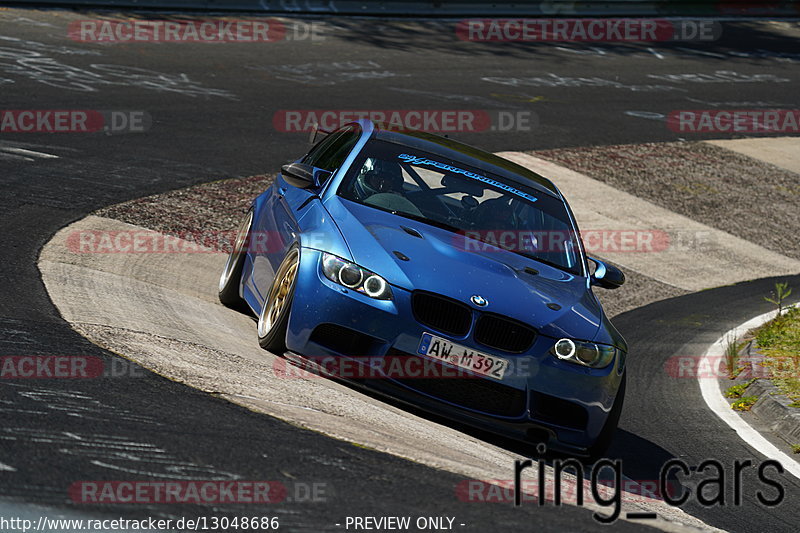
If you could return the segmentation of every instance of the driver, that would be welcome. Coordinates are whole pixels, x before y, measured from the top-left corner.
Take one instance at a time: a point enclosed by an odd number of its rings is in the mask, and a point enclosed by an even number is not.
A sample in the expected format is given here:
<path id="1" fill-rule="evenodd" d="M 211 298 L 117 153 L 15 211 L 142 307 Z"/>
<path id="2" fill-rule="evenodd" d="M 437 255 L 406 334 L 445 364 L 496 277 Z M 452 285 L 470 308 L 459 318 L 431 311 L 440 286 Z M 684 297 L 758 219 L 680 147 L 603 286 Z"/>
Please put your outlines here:
<path id="1" fill-rule="evenodd" d="M 475 209 L 475 225 L 478 229 L 486 231 L 503 231 L 517 228 L 513 209 L 509 203 L 509 199 L 504 197 L 484 201 Z"/>
<path id="2" fill-rule="evenodd" d="M 367 198 L 375 194 L 382 193 L 395 192 L 402 195 L 402 187 L 403 181 L 402 168 L 399 163 L 375 159 L 372 158 L 370 167 L 363 169 L 355 184 L 359 196 L 363 199 Z"/>
<path id="3" fill-rule="evenodd" d="M 416 206 L 405 197 L 403 187 L 404 180 L 401 163 L 390 161 L 374 160 L 371 169 L 363 173 L 360 179 L 355 182 L 365 197 L 364 203 L 392 211 L 396 211 L 419 216 L 423 215 Z"/>

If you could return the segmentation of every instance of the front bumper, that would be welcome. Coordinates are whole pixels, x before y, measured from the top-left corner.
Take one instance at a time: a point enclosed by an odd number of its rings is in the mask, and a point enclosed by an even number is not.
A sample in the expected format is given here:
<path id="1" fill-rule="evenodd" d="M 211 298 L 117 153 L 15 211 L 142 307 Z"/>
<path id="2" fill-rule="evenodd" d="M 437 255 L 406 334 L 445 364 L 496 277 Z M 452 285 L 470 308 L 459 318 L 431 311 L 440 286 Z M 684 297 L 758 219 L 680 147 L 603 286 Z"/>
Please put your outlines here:
<path id="1" fill-rule="evenodd" d="M 579 455 L 593 444 L 598 437 L 614 404 L 623 369 L 618 358 L 604 369 L 592 369 L 557 359 L 548 353 L 555 340 L 539 334 L 530 349 L 518 355 L 488 348 L 475 342 L 471 331 L 464 337 L 454 337 L 417 322 L 412 311 L 411 292 L 392 286 L 394 297 L 391 301 L 375 300 L 331 282 L 320 271 L 321 252 L 304 248 L 288 327 L 286 343 L 289 351 L 308 357 L 384 357 L 389 355 L 427 358 L 416 353 L 423 333 L 428 332 L 472 349 L 507 359 L 511 364 L 502 380 L 480 377 L 400 377 L 360 380 L 360 384 L 436 414 L 485 430 L 525 442 L 546 442 L 549 448 Z"/>

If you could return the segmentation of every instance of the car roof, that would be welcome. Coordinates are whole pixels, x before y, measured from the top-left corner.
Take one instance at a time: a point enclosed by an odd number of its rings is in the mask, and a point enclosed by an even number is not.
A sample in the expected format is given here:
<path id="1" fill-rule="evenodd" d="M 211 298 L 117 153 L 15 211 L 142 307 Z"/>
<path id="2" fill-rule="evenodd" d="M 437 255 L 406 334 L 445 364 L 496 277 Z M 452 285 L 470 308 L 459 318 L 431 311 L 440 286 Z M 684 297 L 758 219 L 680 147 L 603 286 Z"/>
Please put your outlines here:
<path id="1" fill-rule="evenodd" d="M 410 130 L 399 131 L 388 128 L 384 128 L 376 124 L 373 135 L 375 139 L 386 141 L 440 156 L 447 159 L 460 162 L 476 169 L 482 170 L 520 185 L 528 186 L 556 197 L 563 200 L 561 193 L 552 181 L 522 166 L 493 154 L 472 146 L 444 137 L 426 132 Z"/>

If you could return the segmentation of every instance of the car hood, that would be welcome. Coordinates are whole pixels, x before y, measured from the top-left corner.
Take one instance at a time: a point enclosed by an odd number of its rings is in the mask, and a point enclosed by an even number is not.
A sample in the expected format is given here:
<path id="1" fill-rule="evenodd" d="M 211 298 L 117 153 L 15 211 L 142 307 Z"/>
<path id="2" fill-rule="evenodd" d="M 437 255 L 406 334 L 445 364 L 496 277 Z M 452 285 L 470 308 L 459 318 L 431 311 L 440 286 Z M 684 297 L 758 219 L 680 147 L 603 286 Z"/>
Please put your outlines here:
<path id="1" fill-rule="evenodd" d="M 555 338 L 568 337 L 616 344 L 613 339 L 596 338 L 600 332 L 607 333 L 607 328 L 601 327 L 605 319 L 599 303 L 587 286 L 586 278 L 574 275 L 504 250 L 470 240 L 446 230 L 333 196 L 326 203 L 326 207 L 344 235 L 354 262 L 382 276 L 392 285 L 408 290 L 424 290 L 444 295 L 467 304 L 473 308 L 508 316 L 533 326 L 541 333 Z M 480 295 L 488 301 L 488 305 L 480 308 L 470 301 L 473 295 Z M 534 269 L 539 273 L 526 272 L 526 267 Z"/>

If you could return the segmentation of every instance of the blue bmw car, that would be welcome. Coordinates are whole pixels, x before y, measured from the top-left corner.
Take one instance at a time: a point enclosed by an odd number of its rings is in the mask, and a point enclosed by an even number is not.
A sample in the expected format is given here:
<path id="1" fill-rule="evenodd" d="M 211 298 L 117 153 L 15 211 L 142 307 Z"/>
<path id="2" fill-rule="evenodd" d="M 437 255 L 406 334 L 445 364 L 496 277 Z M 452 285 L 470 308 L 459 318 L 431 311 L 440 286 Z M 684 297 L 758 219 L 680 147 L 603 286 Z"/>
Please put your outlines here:
<path id="1" fill-rule="evenodd" d="M 627 344 L 608 319 L 592 290 L 593 285 L 614 290 L 625 281 L 619 269 L 585 255 L 575 219 L 563 195 L 550 180 L 507 160 L 450 139 L 426 133 L 395 131 L 361 120 L 328 134 L 299 160 L 283 167 L 274 184 L 254 200 L 240 227 L 218 284 L 221 303 L 234 307 L 243 305 L 258 317 L 257 333 L 260 346 L 282 356 L 380 361 L 391 358 L 426 363 L 427 373 L 394 372 L 357 380 L 366 387 L 462 423 L 580 457 L 598 458 L 609 446 L 617 425 L 625 392 Z"/>

